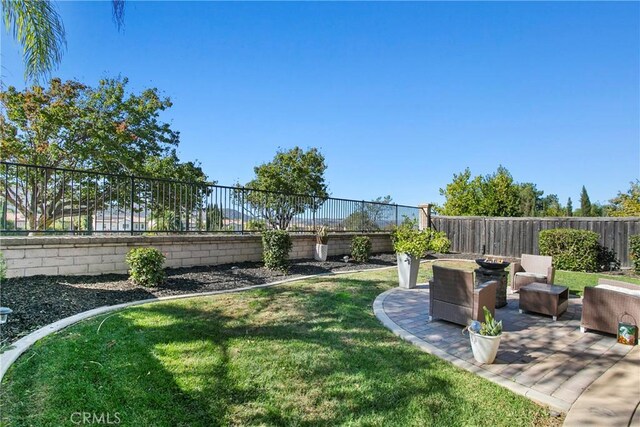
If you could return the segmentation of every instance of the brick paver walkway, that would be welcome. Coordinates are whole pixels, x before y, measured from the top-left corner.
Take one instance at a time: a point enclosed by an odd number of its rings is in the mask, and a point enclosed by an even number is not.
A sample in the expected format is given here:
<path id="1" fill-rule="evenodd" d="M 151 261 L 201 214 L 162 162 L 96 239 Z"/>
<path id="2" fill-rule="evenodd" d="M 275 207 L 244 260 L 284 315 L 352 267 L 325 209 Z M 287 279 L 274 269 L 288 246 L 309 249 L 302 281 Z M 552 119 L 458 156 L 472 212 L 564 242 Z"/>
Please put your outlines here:
<path id="1" fill-rule="evenodd" d="M 631 347 L 616 343 L 615 337 L 594 332 L 581 333 L 579 329 L 582 305 L 580 298 L 571 297 L 567 311 L 554 322 L 551 317 L 518 311 L 518 294 L 508 295 L 508 305 L 496 310 L 496 318 L 503 321 L 504 330 L 497 358 L 493 365 L 481 365 L 473 358 L 468 336 L 461 333 L 462 326 L 439 320 L 428 322 L 429 308 L 429 285 L 422 285 L 410 290 L 396 288 L 385 292 L 378 297 L 374 304 L 375 314 L 384 324 L 398 335 L 427 351 L 500 384 L 516 392 L 561 411 L 566 412 L 586 388 L 630 351 Z"/>

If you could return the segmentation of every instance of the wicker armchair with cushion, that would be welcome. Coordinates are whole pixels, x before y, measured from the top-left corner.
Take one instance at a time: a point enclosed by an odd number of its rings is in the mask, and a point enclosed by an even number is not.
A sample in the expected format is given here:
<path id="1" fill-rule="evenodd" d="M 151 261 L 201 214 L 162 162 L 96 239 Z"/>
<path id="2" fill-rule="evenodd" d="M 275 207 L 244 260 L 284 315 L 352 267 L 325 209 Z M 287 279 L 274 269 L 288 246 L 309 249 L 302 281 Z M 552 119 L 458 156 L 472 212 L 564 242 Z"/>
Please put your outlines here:
<path id="1" fill-rule="evenodd" d="M 440 319 L 467 326 L 473 320 L 484 321 L 483 305 L 487 307 L 491 313 L 495 314 L 495 305 L 497 281 L 487 282 L 475 288 L 473 273 L 460 270 L 447 268 L 433 265 L 433 279 L 429 282 L 430 312 L 429 320 Z"/>
<path id="2" fill-rule="evenodd" d="M 620 281 L 602 278 L 599 278 L 597 287 L 584 287 L 581 327 L 581 331 L 584 332 L 589 329 L 612 334 L 617 334 L 618 322 L 623 321 L 629 322 L 632 318 L 634 324 L 640 324 L 640 286 Z"/>
<path id="3" fill-rule="evenodd" d="M 541 283 L 554 284 L 554 278 L 555 270 L 552 264 L 552 256 L 545 256 L 522 254 L 521 261 L 512 263 L 510 270 L 510 281 L 512 291 L 518 291 L 523 286 L 536 282 Z"/>

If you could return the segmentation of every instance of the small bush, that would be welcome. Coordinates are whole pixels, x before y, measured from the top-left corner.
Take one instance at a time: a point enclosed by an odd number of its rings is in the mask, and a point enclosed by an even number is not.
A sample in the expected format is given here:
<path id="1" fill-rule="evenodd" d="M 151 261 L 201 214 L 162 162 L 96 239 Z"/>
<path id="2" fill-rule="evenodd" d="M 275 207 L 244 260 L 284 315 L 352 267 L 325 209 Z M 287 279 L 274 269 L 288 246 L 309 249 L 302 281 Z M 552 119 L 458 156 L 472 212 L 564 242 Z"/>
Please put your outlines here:
<path id="1" fill-rule="evenodd" d="M 429 249 L 437 253 L 448 253 L 451 248 L 451 243 L 447 236 L 445 232 L 441 231 L 437 231 L 431 228 L 425 230 L 429 236 Z"/>
<path id="2" fill-rule="evenodd" d="M 262 236 L 263 250 L 263 260 L 266 268 L 273 270 L 287 271 L 288 267 L 288 259 L 289 253 L 292 247 L 292 243 L 291 238 L 288 232 L 284 230 L 268 230 L 263 232 Z"/>
<path id="3" fill-rule="evenodd" d="M 405 218 L 405 219 L 400 226 L 394 228 L 391 234 L 391 237 L 395 253 L 406 253 L 417 258 L 421 258 L 429 248 L 430 242 L 430 235 L 426 230 L 420 231 L 417 226 L 417 220 L 412 220 Z"/>
<path id="4" fill-rule="evenodd" d="M 158 250 L 154 248 L 134 248 L 129 251 L 126 257 L 126 261 L 130 267 L 130 279 L 133 283 L 144 286 L 151 286 L 158 285 L 164 282 L 166 276 L 163 267 L 165 256 Z"/>
<path id="5" fill-rule="evenodd" d="M 6 280 L 6 275 L 7 265 L 3 254 L 0 251 L 0 281 L 4 281 L 5 278 Z"/>
<path id="6" fill-rule="evenodd" d="M 542 230 L 539 235 L 540 254 L 552 256 L 554 267 L 563 270 L 593 272 L 599 270 L 598 257 L 600 250 L 597 233 L 585 230 L 567 229 Z"/>
<path id="7" fill-rule="evenodd" d="M 635 272 L 640 274 L 640 235 L 634 235 L 630 236 L 629 243 L 629 251 L 630 257 L 634 265 Z"/>
<path id="8" fill-rule="evenodd" d="M 368 261 L 370 257 L 372 246 L 370 238 L 367 236 L 354 236 L 351 243 L 351 255 L 353 259 L 358 262 L 364 263 Z"/>

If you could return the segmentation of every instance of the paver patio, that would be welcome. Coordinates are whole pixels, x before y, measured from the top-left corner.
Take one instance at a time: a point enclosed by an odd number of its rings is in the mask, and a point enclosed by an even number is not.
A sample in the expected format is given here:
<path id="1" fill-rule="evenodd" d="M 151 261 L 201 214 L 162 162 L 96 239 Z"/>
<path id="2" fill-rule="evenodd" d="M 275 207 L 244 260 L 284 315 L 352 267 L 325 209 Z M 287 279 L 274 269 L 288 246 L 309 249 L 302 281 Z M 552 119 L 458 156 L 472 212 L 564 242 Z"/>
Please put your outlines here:
<path id="1" fill-rule="evenodd" d="M 462 326 L 439 320 L 428 322 L 429 310 L 429 285 L 420 285 L 414 289 L 395 288 L 379 295 L 374 304 L 375 314 L 384 324 L 398 335 L 427 351 L 500 384 L 516 392 L 561 411 L 566 412 L 586 388 L 628 353 L 633 347 L 618 344 L 615 337 L 594 332 L 581 333 L 579 328 L 582 308 L 581 298 L 571 296 L 567 311 L 554 322 L 551 317 L 525 312 L 521 314 L 518 309 L 518 294 L 509 294 L 507 307 L 496 309 L 496 318 L 503 321 L 504 331 L 496 361 L 489 365 L 480 364 L 473 358 L 468 335 L 462 333 Z"/>

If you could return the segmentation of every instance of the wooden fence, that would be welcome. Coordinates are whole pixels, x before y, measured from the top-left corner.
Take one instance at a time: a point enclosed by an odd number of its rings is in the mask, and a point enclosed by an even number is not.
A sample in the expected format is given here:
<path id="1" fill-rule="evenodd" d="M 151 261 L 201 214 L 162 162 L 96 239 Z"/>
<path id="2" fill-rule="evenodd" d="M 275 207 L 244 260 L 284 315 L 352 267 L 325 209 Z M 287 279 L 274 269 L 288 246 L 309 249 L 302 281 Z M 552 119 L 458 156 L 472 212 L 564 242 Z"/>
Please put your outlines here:
<path id="1" fill-rule="evenodd" d="M 640 217 L 613 218 L 609 217 L 566 217 L 540 218 L 536 217 L 514 218 L 488 217 L 457 217 L 431 216 L 430 220 L 435 229 L 446 233 L 452 244 L 452 251 L 464 253 L 472 253 L 511 257 L 520 257 L 522 253 L 539 254 L 538 235 L 541 230 L 560 228 L 568 228 L 588 230 L 593 231 L 599 234 L 601 244 L 615 251 L 623 267 L 628 267 L 632 265 L 629 256 L 629 236 L 640 234 Z"/>

